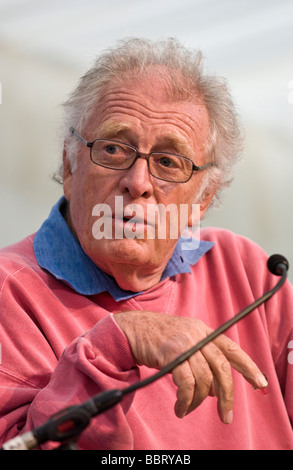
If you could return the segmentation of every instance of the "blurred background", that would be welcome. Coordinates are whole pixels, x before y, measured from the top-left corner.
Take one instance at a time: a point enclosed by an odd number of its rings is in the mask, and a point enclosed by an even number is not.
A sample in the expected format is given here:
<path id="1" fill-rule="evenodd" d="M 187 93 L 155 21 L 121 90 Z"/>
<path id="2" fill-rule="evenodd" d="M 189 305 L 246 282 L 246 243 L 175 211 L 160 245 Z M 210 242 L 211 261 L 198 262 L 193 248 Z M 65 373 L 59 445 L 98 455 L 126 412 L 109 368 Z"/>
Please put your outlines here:
<path id="1" fill-rule="evenodd" d="M 59 131 L 62 114 L 61 104 L 72 90 L 80 76 L 90 67 L 98 53 L 121 38 L 133 36 L 160 39 L 169 36 L 176 37 L 188 46 L 201 49 L 206 57 L 206 70 L 227 77 L 247 134 L 243 159 L 237 168 L 232 186 L 222 194 L 222 206 L 209 212 L 202 224 L 224 227 L 250 238 L 262 246 L 269 254 L 280 252 L 288 258 L 291 265 L 290 279 L 293 280 L 293 131 L 293 0 L 49 0 L 0 0 L 0 248 L 17 241 L 37 230 L 63 191 L 51 178 L 58 164 L 62 149 Z"/>

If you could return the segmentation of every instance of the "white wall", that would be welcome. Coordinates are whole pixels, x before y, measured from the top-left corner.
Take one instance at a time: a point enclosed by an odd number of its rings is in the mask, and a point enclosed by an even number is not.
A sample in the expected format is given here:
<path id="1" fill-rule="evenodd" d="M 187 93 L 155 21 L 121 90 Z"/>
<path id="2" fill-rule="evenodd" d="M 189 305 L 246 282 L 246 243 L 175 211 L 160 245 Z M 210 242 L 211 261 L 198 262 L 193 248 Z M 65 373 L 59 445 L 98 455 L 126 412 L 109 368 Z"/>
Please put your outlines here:
<path id="1" fill-rule="evenodd" d="M 37 230 L 61 192 L 61 188 L 49 179 L 56 167 L 62 148 L 58 133 L 61 114 L 59 105 L 71 90 L 80 76 L 91 64 L 96 54 L 126 35 L 157 38 L 175 36 L 189 46 L 202 49 L 207 59 L 207 68 L 228 78 L 246 129 L 246 143 L 244 159 L 237 169 L 234 182 L 224 195 L 222 208 L 209 213 L 204 223 L 225 227 L 249 237 L 261 245 L 269 253 L 280 252 L 287 256 L 292 266 L 289 278 L 293 279 L 293 218 L 292 214 L 293 188 L 293 4 L 291 0 L 107 0 L 70 0 L 0 0 L 0 80 L 2 89 L 0 111 L 0 247 L 12 243 Z"/>

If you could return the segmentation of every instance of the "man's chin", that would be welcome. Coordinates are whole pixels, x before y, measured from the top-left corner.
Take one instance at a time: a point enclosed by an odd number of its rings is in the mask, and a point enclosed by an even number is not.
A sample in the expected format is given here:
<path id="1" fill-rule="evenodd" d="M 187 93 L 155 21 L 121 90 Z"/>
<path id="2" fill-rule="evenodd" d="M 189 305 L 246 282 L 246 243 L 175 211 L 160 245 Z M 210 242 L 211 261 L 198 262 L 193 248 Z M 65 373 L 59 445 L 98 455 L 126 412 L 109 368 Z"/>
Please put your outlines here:
<path id="1" fill-rule="evenodd" d="M 109 274 L 120 271 L 137 271 L 142 276 L 148 277 L 149 273 L 161 271 L 165 269 L 166 262 L 172 254 L 176 241 L 172 240 L 171 246 L 164 240 L 153 240 L 133 238 L 134 239 L 124 238 L 119 240 L 110 239 L 97 240 L 92 246 L 88 254 L 95 264 Z"/>
<path id="2" fill-rule="evenodd" d="M 110 263 L 121 264 L 126 262 L 135 264 L 144 265 L 148 262 L 149 258 L 155 254 L 155 247 L 153 243 L 150 243 L 150 241 L 145 239 L 136 239 L 123 238 L 121 239 L 115 239 L 103 240 L 100 246 L 99 250 L 102 258 L 106 258 L 112 262 Z"/>

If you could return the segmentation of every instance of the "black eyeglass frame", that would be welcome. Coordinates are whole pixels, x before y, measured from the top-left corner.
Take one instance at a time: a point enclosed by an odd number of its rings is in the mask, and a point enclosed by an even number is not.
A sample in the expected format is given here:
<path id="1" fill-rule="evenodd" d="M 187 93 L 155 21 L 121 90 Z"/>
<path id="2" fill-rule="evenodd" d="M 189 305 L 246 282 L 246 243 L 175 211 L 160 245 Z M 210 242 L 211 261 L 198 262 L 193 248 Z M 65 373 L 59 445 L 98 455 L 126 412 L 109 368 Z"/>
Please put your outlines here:
<path id="1" fill-rule="evenodd" d="M 82 143 L 90 149 L 90 158 L 93 163 L 102 167 L 107 168 L 112 170 L 121 171 L 130 169 L 134 164 L 138 158 L 144 158 L 147 162 L 149 173 L 154 177 L 163 181 L 175 183 L 184 183 L 188 182 L 191 178 L 194 171 L 198 172 L 206 169 L 212 166 L 215 166 L 215 162 L 210 162 L 201 166 L 195 165 L 193 161 L 189 158 L 182 155 L 172 153 L 168 152 L 152 152 L 148 154 L 141 153 L 137 148 L 129 144 L 118 141 L 106 139 L 96 139 L 90 142 L 85 139 L 72 127 L 70 127 L 69 130 L 71 134 L 76 136 Z M 174 156 L 184 159 L 189 161 L 192 165 L 190 176 L 186 180 L 182 181 L 177 181 L 164 179 L 157 176 L 152 173 L 149 166 L 149 157 L 153 154 L 158 154 Z M 118 169 L 101 164 L 93 160 L 92 155 L 92 149 L 95 142 L 104 141 L 112 143 L 117 144 L 123 145 L 135 151 L 136 152 L 136 156 L 132 162 L 129 167 L 125 168 Z"/>

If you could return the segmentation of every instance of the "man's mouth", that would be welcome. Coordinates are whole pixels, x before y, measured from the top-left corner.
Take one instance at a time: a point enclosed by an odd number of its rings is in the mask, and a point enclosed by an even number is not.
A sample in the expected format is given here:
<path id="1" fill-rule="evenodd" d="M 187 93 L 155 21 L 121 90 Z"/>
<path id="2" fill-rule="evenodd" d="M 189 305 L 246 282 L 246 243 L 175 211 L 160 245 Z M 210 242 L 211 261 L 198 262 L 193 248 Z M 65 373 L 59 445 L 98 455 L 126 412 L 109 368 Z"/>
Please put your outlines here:
<path id="1" fill-rule="evenodd" d="M 126 224 L 127 222 L 129 225 L 136 224 L 146 226 L 150 226 L 154 227 L 155 223 L 147 218 L 143 218 L 139 216 L 134 212 L 131 214 L 125 214 L 123 215 L 114 213 L 112 217 L 115 222 Z"/>

